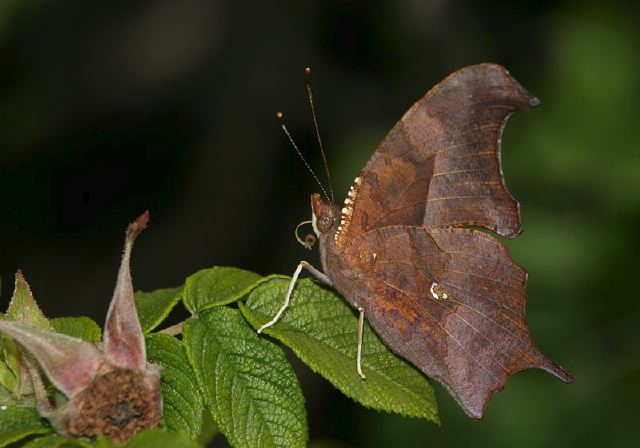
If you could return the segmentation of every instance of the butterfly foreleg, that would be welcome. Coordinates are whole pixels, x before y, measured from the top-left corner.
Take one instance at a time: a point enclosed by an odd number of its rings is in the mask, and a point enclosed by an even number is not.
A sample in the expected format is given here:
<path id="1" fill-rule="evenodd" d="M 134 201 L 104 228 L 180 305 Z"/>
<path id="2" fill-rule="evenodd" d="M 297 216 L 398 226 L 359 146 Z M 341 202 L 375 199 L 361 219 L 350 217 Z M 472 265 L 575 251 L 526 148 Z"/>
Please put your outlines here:
<path id="1" fill-rule="evenodd" d="M 298 278 L 303 268 L 310 272 L 316 278 L 329 286 L 333 286 L 331 280 L 323 273 L 305 261 L 301 261 L 298 265 L 292 276 L 283 305 L 276 314 L 271 321 L 267 322 L 258 329 L 256 333 L 260 333 L 265 329 L 277 323 L 281 316 L 288 306 L 289 304 L 292 293 Z"/>
<path id="2" fill-rule="evenodd" d="M 319 270 L 314 267 L 306 261 L 301 261 L 299 265 L 300 265 L 304 268 L 318 280 L 330 287 L 333 287 L 333 283 L 328 276 L 323 273 Z"/>

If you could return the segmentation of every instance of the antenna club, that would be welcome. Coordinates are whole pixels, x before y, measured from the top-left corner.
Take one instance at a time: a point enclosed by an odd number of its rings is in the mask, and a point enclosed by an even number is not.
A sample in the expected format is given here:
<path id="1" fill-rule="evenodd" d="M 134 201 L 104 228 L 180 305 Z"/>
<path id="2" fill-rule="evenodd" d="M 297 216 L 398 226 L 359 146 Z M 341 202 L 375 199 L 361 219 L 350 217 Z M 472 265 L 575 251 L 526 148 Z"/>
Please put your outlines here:
<path id="1" fill-rule="evenodd" d="M 279 110 L 276 114 L 276 118 L 280 120 L 282 120 L 284 116 L 285 115 L 281 112 Z"/>
<path id="2" fill-rule="evenodd" d="M 310 76 L 311 74 L 311 69 L 310 67 L 306 67 L 304 70 L 304 74 L 307 76 Z"/>

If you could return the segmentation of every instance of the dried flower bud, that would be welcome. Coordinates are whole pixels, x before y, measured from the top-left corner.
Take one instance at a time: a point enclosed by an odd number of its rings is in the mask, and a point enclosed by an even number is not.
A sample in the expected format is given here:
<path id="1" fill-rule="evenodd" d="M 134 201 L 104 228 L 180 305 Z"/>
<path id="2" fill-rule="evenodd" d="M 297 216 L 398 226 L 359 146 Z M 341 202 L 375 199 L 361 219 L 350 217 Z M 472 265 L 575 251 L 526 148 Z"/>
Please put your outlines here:
<path id="1" fill-rule="evenodd" d="M 88 342 L 55 332 L 37 306 L 33 297 L 22 288 L 20 294 L 16 293 L 4 320 L 0 320 L 0 331 L 14 339 L 35 358 L 51 382 L 68 397 L 69 401 L 51 412 L 44 404 L 39 406 L 40 414 L 49 419 L 60 433 L 78 437 L 110 436 L 116 443 L 124 443 L 141 430 L 159 426 L 162 422 L 162 404 L 159 368 L 154 365 L 147 364 L 144 337 L 136 311 L 129 265 L 132 246 L 137 236 L 147 225 L 149 216 L 147 211 L 128 226 L 124 251 L 114 294 L 108 312 L 103 336 L 104 342 L 104 353 Z M 19 272 L 16 282 L 16 292 L 20 282 L 26 283 Z M 37 392 L 45 393 L 41 383 Z"/>

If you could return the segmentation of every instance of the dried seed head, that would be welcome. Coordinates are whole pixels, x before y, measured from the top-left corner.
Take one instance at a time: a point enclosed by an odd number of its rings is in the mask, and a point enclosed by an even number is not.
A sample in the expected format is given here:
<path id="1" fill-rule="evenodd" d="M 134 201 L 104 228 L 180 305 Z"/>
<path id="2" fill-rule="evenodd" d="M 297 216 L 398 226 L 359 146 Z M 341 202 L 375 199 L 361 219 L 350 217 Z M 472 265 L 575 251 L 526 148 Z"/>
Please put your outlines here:
<path id="1" fill-rule="evenodd" d="M 90 385 L 71 401 L 57 411 L 60 431 L 75 437 L 86 437 L 107 436 L 117 443 L 125 443 L 140 431 L 160 426 L 162 422 L 162 404 L 157 371 L 152 376 L 145 372 L 115 367 L 98 374 Z"/>

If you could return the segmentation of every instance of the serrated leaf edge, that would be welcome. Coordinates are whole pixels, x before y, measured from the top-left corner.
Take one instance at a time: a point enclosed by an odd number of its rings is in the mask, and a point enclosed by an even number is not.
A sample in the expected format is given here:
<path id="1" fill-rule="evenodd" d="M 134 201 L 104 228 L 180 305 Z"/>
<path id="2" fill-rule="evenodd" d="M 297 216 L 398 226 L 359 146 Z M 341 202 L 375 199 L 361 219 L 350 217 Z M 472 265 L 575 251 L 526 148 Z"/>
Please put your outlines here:
<path id="1" fill-rule="evenodd" d="M 315 366 L 310 361 L 307 356 L 295 347 L 290 345 L 275 334 L 272 328 L 266 328 L 263 332 L 291 349 L 300 360 L 313 371 L 329 381 L 333 386 L 350 399 L 366 408 L 385 412 L 391 414 L 396 414 L 412 418 L 426 419 L 435 423 L 441 427 L 441 421 L 437 412 L 428 412 L 429 416 L 423 415 L 415 415 L 405 412 L 391 411 L 382 407 L 378 408 L 362 402 L 357 398 L 345 393 L 338 384 L 336 384 L 335 380 L 326 376 Z M 255 330 L 265 322 L 258 322 L 257 316 L 244 303 L 239 302 L 238 307 L 245 318 Z M 403 390 L 409 395 L 420 400 L 421 397 L 405 386 L 389 377 L 382 374 L 380 370 L 372 370 L 377 376 Z M 319 339 L 314 339 L 348 361 L 352 361 L 355 369 L 355 360 Z M 282 275 L 273 275 L 265 278 L 265 283 L 274 279 L 291 280 L 290 277 Z M 300 280 L 300 283 L 309 283 L 319 286 L 324 286 L 313 279 L 307 278 Z M 413 368 L 408 362 L 391 351 L 382 341 L 380 341 L 387 351 Z M 306 337 L 310 337 L 298 330 L 294 329 L 280 331 L 287 331 L 291 333 L 299 333 Z M 369 326 L 370 331 L 379 338 L 371 328 Z M 434 393 L 433 400 L 436 405 L 436 398 Z M 419 375 L 425 375 L 418 371 Z"/>
<path id="2" fill-rule="evenodd" d="M 186 347 L 186 343 L 182 342 L 190 364 L 195 374 L 197 382 L 204 400 L 206 410 L 210 413 L 211 418 L 217 426 L 220 433 L 224 434 L 221 429 L 222 427 L 213 414 L 211 407 L 216 406 L 219 412 L 220 410 L 218 405 L 214 403 L 209 404 L 209 400 L 206 391 L 206 386 L 203 379 L 195 367 L 195 361 L 191 351 Z M 307 440 L 305 441 L 309 442 L 309 425 L 308 425 L 306 408 L 304 408 L 305 414 L 304 423 Z M 257 282 L 254 287 L 270 278 L 279 277 L 286 277 L 281 275 L 276 274 L 268 277 L 264 277 Z M 187 321 L 192 321 L 193 323 L 198 322 L 202 325 L 204 325 L 198 316 L 195 316 L 185 322 L 185 328 L 188 327 Z M 225 353 L 218 352 L 213 370 L 217 369 L 218 361 Z M 298 382 L 303 402 L 306 403 L 305 398 L 294 370 L 294 376 Z M 269 431 L 270 437 L 274 436 Z M 293 371 L 293 367 L 287 362 Z M 277 348 L 282 349 L 276 345 Z M 233 381 L 235 381 L 234 377 Z"/>
<path id="3" fill-rule="evenodd" d="M 184 305 L 187 310 L 192 313 L 192 316 L 197 317 L 198 313 L 202 313 L 204 311 L 221 306 L 225 306 L 238 301 L 249 294 L 254 289 L 260 285 L 274 278 L 287 278 L 286 276 L 278 274 L 274 274 L 264 277 L 262 277 L 248 287 L 233 295 L 224 301 L 213 304 L 207 305 L 200 309 L 195 311 L 191 310 L 183 300 Z"/>
<path id="4" fill-rule="evenodd" d="M 143 334 L 145 335 L 149 334 L 159 326 L 167 317 L 179 302 L 181 302 L 184 290 L 184 283 L 180 288 L 180 290 L 175 296 L 168 304 L 163 312 L 159 314 L 157 319 L 153 321 L 149 327 L 143 329 Z M 139 290 L 134 293 L 134 298 L 136 294 L 141 293 L 149 294 L 159 289 L 175 289 L 170 287 L 168 288 L 158 288 L 155 290 L 147 292 Z M 179 287 L 175 287 L 176 290 Z"/>

